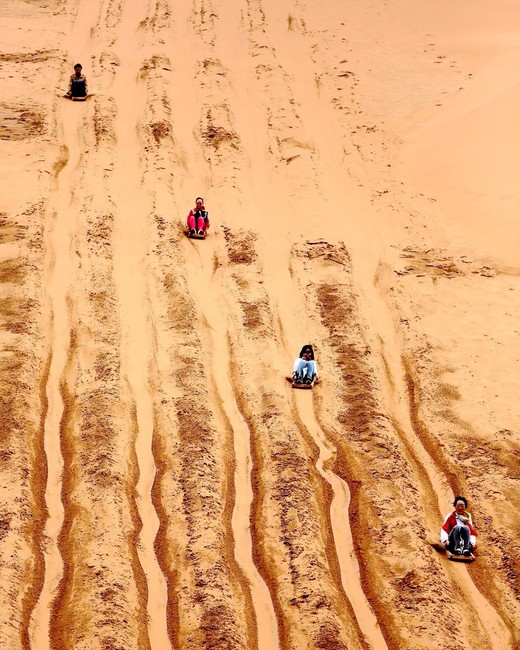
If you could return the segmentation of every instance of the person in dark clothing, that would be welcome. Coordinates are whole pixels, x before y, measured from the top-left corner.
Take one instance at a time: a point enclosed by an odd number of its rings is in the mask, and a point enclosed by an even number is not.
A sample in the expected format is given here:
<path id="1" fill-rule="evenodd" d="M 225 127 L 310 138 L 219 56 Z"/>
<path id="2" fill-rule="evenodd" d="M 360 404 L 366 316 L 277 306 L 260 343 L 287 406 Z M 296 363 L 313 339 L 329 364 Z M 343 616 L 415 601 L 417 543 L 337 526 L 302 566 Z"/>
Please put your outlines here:
<path id="1" fill-rule="evenodd" d="M 77 63 L 74 67 L 74 73 L 70 76 L 69 83 L 69 87 L 67 92 L 67 96 L 71 98 L 85 98 L 88 94 L 88 89 L 86 76 L 82 72 L 82 68 L 81 64 Z"/>

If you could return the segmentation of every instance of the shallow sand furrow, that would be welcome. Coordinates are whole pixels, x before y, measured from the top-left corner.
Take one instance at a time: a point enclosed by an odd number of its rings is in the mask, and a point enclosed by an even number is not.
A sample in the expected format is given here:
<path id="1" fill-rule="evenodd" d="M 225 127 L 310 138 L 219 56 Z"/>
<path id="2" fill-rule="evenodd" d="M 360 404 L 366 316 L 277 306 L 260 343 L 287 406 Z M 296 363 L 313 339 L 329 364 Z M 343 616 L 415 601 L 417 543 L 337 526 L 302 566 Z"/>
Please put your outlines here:
<path id="1" fill-rule="evenodd" d="M 158 246 L 158 264 L 155 269 L 157 283 L 152 300 L 157 325 L 156 336 L 158 349 L 166 350 L 170 363 L 157 367 L 156 394 L 156 448 L 160 450 L 155 494 L 161 518 L 160 543 L 161 561 L 168 580 L 170 593 L 176 592 L 173 619 L 170 623 L 175 647 L 208 647 L 247 648 L 249 635 L 243 587 L 235 576 L 237 569 L 230 545 L 230 504 L 232 484 L 226 451 L 229 444 L 228 432 L 217 427 L 211 404 L 205 367 L 197 353 L 201 346 L 197 325 L 198 317 L 188 296 L 185 281 L 179 273 L 180 250 L 172 257 L 172 244 Z M 176 259 L 174 274 L 171 264 Z"/>
<path id="2" fill-rule="evenodd" d="M 0 646 L 7 648 L 29 648 L 29 617 L 42 585 L 44 566 L 40 544 L 45 518 L 45 504 L 44 499 L 46 468 L 43 446 L 43 416 L 46 406 L 44 384 L 48 369 L 46 342 L 46 325 L 41 294 L 43 274 L 43 225 L 45 214 L 42 204 L 29 205 L 19 214 L 2 214 L 0 218 L 0 249 L 3 260 L 0 264 L 2 279 L 0 305 L 0 339 L 2 343 L 2 358 L 0 364 L 0 411 L 2 422 L 2 434 L 0 442 L 0 591 Z M 5 293 L 6 283 L 10 284 L 10 293 Z M 16 250 L 11 250 L 13 241 L 17 243 Z"/>
<path id="3" fill-rule="evenodd" d="M 77 134 L 80 128 L 81 116 L 68 111 L 65 106 L 56 113 L 56 131 L 59 147 L 57 158 L 53 165 L 53 186 L 49 201 L 52 212 L 46 224 L 46 281 L 50 336 L 52 349 L 45 389 L 47 402 L 44 426 L 44 446 L 47 468 L 47 481 L 45 493 L 46 508 L 48 515 L 44 531 L 45 541 L 45 569 L 42 589 L 31 617 L 31 642 L 43 649 L 50 647 L 50 622 L 52 603 L 56 596 L 59 583 L 63 576 L 63 562 L 59 546 L 59 536 L 64 520 L 64 514 L 61 496 L 63 465 L 61 449 L 61 431 L 64 406 L 61 388 L 70 347 L 70 292 L 75 280 L 77 268 L 77 258 L 73 253 L 73 239 L 77 231 L 78 204 L 74 186 L 80 175 L 82 139 Z"/>
<path id="4" fill-rule="evenodd" d="M 255 497 L 252 524 L 255 557 L 260 571 L 270 589 L 279 619 L 281 647 L 309 647 L 327 642 L 340 647 L 363 647 L 343 593 L 334 579 L 328 553 L 331 536 L 329 516 L 330 492 L 315 468 L 317 450 L 312 441 L 308 442 L 295 424 L 293 415 L 285 406 L 287 398 L 284 384 L 264 364 L 258 366 L 240 352 L 251 344 L 262 347 L 262 356 L 273 359 L 277 356 L 273 317 L 268 298 L 260 283 L 261 273 L 252 233 L 226 231 L 228 266 L 226 284 L 233 299 L 230 306 L 235 322 L 242 323 L 231 335 L 231 349 L 233 357 L 232 379 L 241 413 L 252 433 L 253 482 Z"/>
<path id="5" fill-rule="evenodd" d="M 0 650 L 318 650 L 516 650 L 520 643 L 519 492 L 520 273 L 518 268 L 520 133 L 514 107 L 520 103 L 520 5 L 512 0 L 444 2 L 327 2 L 312 0 L 0 0 L 3 42 L 0 48 L 0 632 Z M 458 493 L 466 496 L 479 534 L 475 563 L 449 562 L 438 541 L 441 521 Z M 294 356 L 304 343 L 313 344 L 321 376 L 313 390 L 292 391 L 288 377 Z M 182 225 L 195 196 L 204 196 L 212 225 L 205 242 L 186 239 Z M 84 103 L 63 98 L 75 62 L 82 62 L 91 94 Z"/>
<path id="6" fill-rule="evenodd" d="M 136 413 L 126 387 L 120 377 L 120 334 L 112 266 L 111 238 L 113 217 L 95 209 L 96 203 L 88 196 L 81 214 L 85 234 L 77 243 L 82 262 L 74 308 L 71 347 L 63 393 L 66 406 L 62 430 L 62 451 L 66 469 L 63 480 L 64 527 L 60 537 L 60 547 L 64 560 L 64 575 L 53 610 L 52 627 L 52 646 L 58 648 L 91 648 L 121 645 L 126 648 L 149 648 L 146 626 L 146 583 L 137 555 L 136 546 L 140 524 L 134 498 L 138 478 L 134 447 L 136 436 Z M 110 561 L 116 553 L 118 563 Z"/>
<path id="7" fill-rule="evenodd" d="M 198 122 L 196 132 L 196 138 L 204 157 L 213 192 L 233 188 L 240 196 L 246 193 L 248 181 L 242 171 L 247 164 L 247 156 L 236 127 L 232 101 L 234 93 L 230 79 L 230 71 L 226 64 L 219 58 L 218 50 L 214 47 L 197 49 L 197 58 L 195 62 L 195 78 L 200 87 L 200 100 L 197 108 Z M 235 205 L 227 205 L 227 211 L 231 210 Z"/>
<path id="8" fill-rule="evenodd" d="M 167 30 L 170 30 L 172 25 L 172 11 L 168 0 L 149 0 L 149 5 L 147 14 L 143 21 L 140 22 L 139 28 L 151 33 L 156 37 L 159 36 L 160 40 L 159 43 L 164 43 L 164 40 L 167 36 Z M 164 35 L 160 32 L 165 32 Z"/>
<path id="9" fill-rule="evenodd" d="M 211 371 L 198 353 L 202 348 L 202 317 L 194 307 L 188 286 L 193 281 L 178 243 L 178 225 L 165 218 L 175 197 L 156 192 L 158 177 L 168 189 L 173 181 L 168 162 L 179 157 L 174 140 L 168 96 L 164 92 L 163 80 L 168 78 L 169 62 L 158 57 L 148 61 L 141 73 L 147 87 L 148 102 L 140 135 L 145 153 L 144 189 L 153 197 L 154 208 L 149 213 L 149 251 L 154 253 L 151 265 L 150 293 L 154 325 L 155 352 L 154 375 L 154 451 L 157 467 L 157 475 L 153 493 L 161 524 L 156 546 L 159 560 L 168 582 L 168 630 L 173 647 L 211 647 L 238 648 L 255 647 L 256 632 L 247 586 L 233 554 L 231 519 L 234 498 L 233 455 L 229 430 L 219 417 L 219 406 L 210 395 Z"/>
<path id="10" fill-rule="evenodd" d="M 515 545 L 516 533 L 518 529 L 517 523 L 504 514 L 505 521 L 493 525 L 497 532 L 489 532 L 489 539 L 479 540 L 479 560 L 478 571 L 471 567 L 470 574 L 476 588 L 496 611 L 509 632 L 511 640 L 507 642 L 507 634 L 503 643 L 512 643 L 517 634 L 516 623 L 520 614 L 518 607 L 518 566 L 514 563 L 510 554 Z M 411 418 L 416 432 L 441 471 L 447 474 L 454 494 L 475 494 L 474 501 L 479 504 L 479 490 L 472 487 L 471 475 L 468 479 L 457 471 L 462 461 L 468 457 L 467 451 L 457 442 L 451 446 L 449 436 L 444 437 L 442 447 L 438 439 L 431 435 L 424 419 L 435 421 L 438 416 L 431 408 L 429 395 L 423 393 L 414 364 L 414 359 L 403 360 L 410 393 L 410 404 Z M 510 453 L 506 446 L 497 445 L 494 449 L 479 448 L 480 464 L 488 466 L 488 478 L 493 482 L 493 473 L 498 477 L 502 475 L 504 466 L 510 470 L 509 461 L 503 462 Z M 459 435 L 465 436 L 464 422 L 450 417 L 451 428 L 460 427 Z M 484 523 L 491 524 L 492 518 L 486 516 L 486 503 L 481 503 L 479 508 Z M 501 634 L 499 621 L 494 621 L 493 626 L 494 635 L 498 640 Z M 494 578 L 498 570 L 503 576 L 499 586 Z M 516 474 L 513 469 L 510 476 Z"/>
<path id="11" fill-rule="evenodd" d="M 333 471 L 337 451 L 329 441 L 326 434 L 322 429 L 313 411 L 313 404 L 306 393 L 298 392 L 296 396 L 297 413 L 294 417 L 300 428 L 305 430 L 319 450 L 319 456 L 316 463 L 317 469 L 330 486 L 331 495 L 329 504 L 331 537 L 328 543 L 329 562 L 334 571 L 337 584 L 341 584 L 352 616 L 356 624 L 359 637 L 367 648 L 387 648 L 377 620 L 364 593 L 350 527 L 350 522 L 348 514 L 351 498 L 348 483 Z"/>
<path id="12" fill-rule="evenodd" d="M 440 510 L 437 517 L 442 517 L 442 507 L 448 508 L 450 501 L 439 488 L 441 481 L 445 480 L 449 485 L 452 494 L 472 494 L 471 483 L 472 474 L 461 470 L 468 458 L 467 448 L 468 436 L 472 437 L 478 446 L 478 435 L 469 424 L 456 415 L 449 402 L 458 394 L 452 391 L 450 384 L 439 380 L 431 381 L 427 391 L 423 391 L 420 376 L 441 377 L 445 371 L 435 358 L 439 352 L 423 339 L 421 348 L 417 348 L 413 356 L 406 354 L 408 342 L 403 336 L 404 344 L 394 382 L 396 386 L 400 384 L 406 395 L 410 426 L 418 443 L 418 453 L 422 456 L 433 499 L 438 501 Z M 492 545 L 488 550 L 487 540 L 480 540 L 479 551 L 483 546 L 484 553 L 475 572 L 476 565 L 469 567 L 469 571 L 458 578 L 471 599 L 473 610 L 488 631 L 492 647 L 510 646 L 517 635 L 515 621 L 518 617 L 517 599 L 514 593 L 516 584 L 510 592 L 503 583 L 499 590 L 494 579 L 497 569 L 505 569 L 506 576 L 511 570 L 507 553 L 491 568 L 489 561 L 494 549 Z M 490 444 L 479 450 L 480 467 L 486 467 L 486 473 L 491 481 L 499 479 L 504 462 L 509 470 L 508 451 L 495 444 Z M 513 544 L 512 536 L 515 524 L 512 520 L 503 530 L 504 536 L 502 541 L 508 547 Z M 445 430 L 440 439 L 431 433 L 430 428 Z M 424 370 L 425 364 L 431 367 L 424 375 L 418 369 Z M 405 431 L 400 431 L 401 439 L 406 440 Z M 507 585 L 511 579 L 510 575 L 503 581 Z M 491 520 L 487 519 L 486 527 L 490 528 Z M 453 435 L 452 428 L 458 429 L 457 434 Z M 435 395 L 433 407 L 430 400 Z M 480 496 L 480 488 L 474 492 Z M 398 347 L 387 342 L 391 348 Z M 392 300 L 387 302 L 392 309 Z M 451 450 L 449 444 L 455 442 Z M 507 494 L 506 483 L 504 489 Z"/>
<path id="13" fill-rule="evenodd" d="M 138 50 L 135 57 L 124 59 L 114 76 L 113 88 L 116 117 L 113 123 L 115 139 L 113 172 L 110 176 L 110 192 L 117 202 L 113 234 L 113 276 L 118 303 L 121 334 L 121 374 L 127 384 L 136 409 L 136 423 L 135 454 L 138 477 L 135 496 L 140 528 L 137 551 L 141 568 L 146 580 L 147 616 L 149 641 L 152 649 L 170 647 L 167 625 L 167 593 L 166 582 L 155 552 L 155 540 L 160 524 L 153 501 L 152 493 L 156 472 L 156 466 L 153 451 L 153 400 L 150 383 L 154 339 L 149 297 L 147 257 L 149 253 L 147 214 L 145 208 L 152 208 L 142 187 L 145 167 L 142 163 L 143 142 L 140 135 L 145 107 L 144 102 L 129 102 L 123 97 L 130 87 L 138 94 L 143 66 Z M 114 49 L 123 48 L 128 38 L 135 38 L 131 25 L 139 17 L 124 13 L 122 29 Z M 135 210 L 141 199 L 145 209 Z M 137 22 L 132 27 L 137 31 Z"/>
<path id="14" fill-rule="evenodd" d="M 251 481 L 251 442 L 249 429 L 238 408 L 230 379 L 230 316 L 227 305 L 228 299 L 226 288 L 222 283 L 222 274 L 215 271 L 215 262 L 208 250 L 202 258 L 197 247 L 185 245 L 186 255 L 189 262 L 191 280 L 189 287 L 198 311 L 203 315 L 201 330 L 203 349 L 208 350 L 209 362 L 208 366 L 212 384 L 211 395 L 220 426 L 228 431 L 228 450 L 226 454 L 229 459 L 233 458 L 234 471 L 228 478 L 233 490 L 233 502 L 229 525 L 229 544 L 240 570 L 236 578 L 242 581 L 249 615 L 252 621 L 254 635 L 249 644 L 259 648 L 275 648 L 279 646 L 278 638 L 277 621 L 269 591 L 255 566 L 250 527 L 250 518 L 253 496 Z M 218 255 L 219 243 L 212 245 L 208 240 L 206 248 L 211 248 L 214 255 Z"/>
<path id="15" fill-rule="evenodd" d="M 82 107 L 84 116 L 82 149 L 83 153 L 81 206 L 77 236 L 74 242 L 79 268 L 72 309 L 71 349 L 63 391 L 65 405 L 62 448 L 65 464 L 62 495 L 65 509 L 65 522 L 60 538 L 60 546 L 64 559 L 64 575 L 53 610 L 52 643 L 55 648 L 98 648 L 106 647 L 149 648 L 146 611 L 148 585 L 139 559 L 138 548 L 141 520 L 136 505 L 139 465 L 135 449 L 138 432 L 139 410 L 122 373 L 120 308 L 114 277 L 114 243 L 113 162 L 117 140 L 114 124 L 117 107 L 110 97 L 95 97 Z M 100 58 L 101 74 L 109 89 L 115 75 L 109 72 L 112 58 L 103 53 Z M 86 28 L 95 17 L 94 7 L 90 7 L 92 13 L 84 16 Z"/>
<path id="16" fill-rule="evenodd" d="M 257 85 L 266 112 L 267 130 L 265 136 L 268 142 L 271 165 L 282 174 L 292 193 L 303 191 L 306 197 L 319 189 L 316 180 L 316 154 L 313 141 L 300 113 L 301 107 L 294 95 L 292 75 L 284 65 L 284 59 L 277 46 L 277 35 L 280 31 L 281 39 L 287 38 L 287 33 L 279 23 L 277 15 L 275 30 L 270 27 L 262 1 L 247 2 L 249 22 L 250 57 L 254 59 Z M 298 64 L 305 53 L 299 51 Z M 286 29 L 291 29 L 288 21 Z M 290 17 L 290 12 L 284 18 Z"/>
<path id="17" fill-rule="evenodd" d="M 332 363 L 343 382 L 343 388 L 334 381 L 333 394 L 339 389 L 341 396 L 334 409 L 321 410 L 324 426 L 338 446 L 337 471 L 352 485 L 361 482 L 364 491 L 356 493 L 360 500 L 353 532 L 361 569 L 371 604 L 376 612 L 390 647 L 404 643 L 410 633 L 423 648 L 434 642 L 427 635 L 423 639 L 415 612 L 406 613 L 413 597 L 413 609 L 420 608 L 422 621 L 429 616 L 439 616 L 448 596 L 452 607 L 460 609 L 460 621 L 464 620 L 468 636 L 479 634 L 484 644 L 490 643 L 477 612 L 463 605 L 452 581 L 456 579 L 448 566 L 440 564 L 427 543 L 424 528 L 415 526 L 415 520 L 403 520 L 396 515 L 400 508 L 406 509 L 406 503 L 413 503 L 416 510 L 425 508 L 417 502 L 423 491 L 421 473 L 423 466 L 416 463 L 392 427 L 381 400 L 378 388 L 377 367 L 370 361 L 371 347 L 368 339 L 363 334 L 363 326 L 356 302 L 358 298 L 348 278 L 350 263 L 345 249 L 324 244 L 299 250 L 298 255 L 311 275 L 318 276 L 320 263 L 333 258 L 345 265 L 345 280 L 332 286 L 322 280 L 313 287 L 313 301 L 319 318 L 329 333 L 329 341 L 322 352 L 325 363 Z M 388 556 L 385 549 L 392 540 L 399 539 L 399 551 Z M 384 574 L 391 586 L 382 592 L 375 587 Z M 399 612 L 401 629 L 397 637 L 395 624 L 391 622 L 395 612 Z M 419 518 L 426 522 L 431 516 L 424 511 Z M 429 577 L 416 584 L 419 575 Z M 370 548 L 377 548 L 377 553 L 370 554 Z M 379 524 L 376 529 L 373 523 L 379 519 Z M 416 543 L 422 539 L 422 547 Z M 399 475 L 399 484 L 394 483 Z"/>

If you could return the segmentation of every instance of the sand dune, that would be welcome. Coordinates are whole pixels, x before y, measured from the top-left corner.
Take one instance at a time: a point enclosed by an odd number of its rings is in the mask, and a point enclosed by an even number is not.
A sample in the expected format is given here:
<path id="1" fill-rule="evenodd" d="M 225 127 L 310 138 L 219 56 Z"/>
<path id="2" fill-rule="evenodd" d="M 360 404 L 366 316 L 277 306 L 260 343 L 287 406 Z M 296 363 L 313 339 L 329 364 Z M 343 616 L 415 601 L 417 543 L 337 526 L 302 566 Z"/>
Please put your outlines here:
<path id="1" fill-rule="evenodd" d="M 0 310 L 2 434 L 0 456 L 0 648 L 195 649 L 515 649 L 520 644 L 518 591 L 519 327 L 519 130 L 517 124 L 520 10 L 513 1 L 412 3 L 408 0 L 363 3 L 265 0 L 171 2 L 167 0 L 0 0 L 3 29 L 0 117 Z M 479 531 L 478 560 L 471 565 L 452 564 L 434 546 L 454 494 L 466 494 Z M 286 377 L 303 342 L 314 344 L 322 378 L 312 391 L 293 391 Z M 195 196 L 202 194 L 211 216 L 210 234 L 204 242 L 186 239 L 182 224 Z M 74 62 L 81 61 L 92 94 L 84 104 L 62 98 Z"/>

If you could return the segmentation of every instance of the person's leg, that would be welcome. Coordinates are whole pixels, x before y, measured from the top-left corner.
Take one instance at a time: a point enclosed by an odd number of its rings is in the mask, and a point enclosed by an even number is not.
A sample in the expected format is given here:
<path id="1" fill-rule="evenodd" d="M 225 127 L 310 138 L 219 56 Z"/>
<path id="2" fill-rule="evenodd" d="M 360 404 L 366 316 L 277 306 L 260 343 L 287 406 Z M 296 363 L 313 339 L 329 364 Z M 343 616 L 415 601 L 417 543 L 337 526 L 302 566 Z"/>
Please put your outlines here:
<path id="1" fill-rule="evenodd" d="M 305 377 L 305 382 L 307 383 L 311 383 L 314 372 L 314 368 L 312 360 L 305 362 L 305 368 L 306 372 Z"/>
<path id="2" fill-rule="evenodd" d="M 204 219 L 201 211 L 197 211 L 195 214 L 196 220 L 196 229 L 199 234 L 203 234 L 204 223 Z"/>
<path id="3" fill-rule="evenodd" d="M 459 527 L 460 529 L 460 535 L 463 546 L 463 552 L 468 555 L 471 551 L 470 540 L 470 530 L 468 526 L 464 525 Z"/>
<path id="4" fill-rule="evenodd" d="M 188 227 L 191 233 L 195 232 L 196 227 L 195 218 L 192 214 L 188 218 Z"/>
<path id="5" fill-rule="evenodd" d="M 296 370 L 297 380 L 298 383 L 302 383 L 304 379 L 304 369 L 306 365 L 306 361 L 302 359 L 300 359 Z"/>
<path id="6" fill-rule="evenodd" d="M 449 535 L 449 549 L 452 553 L 461 554 L 463 549 L 463 543 L 461 539 L 460 530 L 460 526 L 454 526 Z"/>

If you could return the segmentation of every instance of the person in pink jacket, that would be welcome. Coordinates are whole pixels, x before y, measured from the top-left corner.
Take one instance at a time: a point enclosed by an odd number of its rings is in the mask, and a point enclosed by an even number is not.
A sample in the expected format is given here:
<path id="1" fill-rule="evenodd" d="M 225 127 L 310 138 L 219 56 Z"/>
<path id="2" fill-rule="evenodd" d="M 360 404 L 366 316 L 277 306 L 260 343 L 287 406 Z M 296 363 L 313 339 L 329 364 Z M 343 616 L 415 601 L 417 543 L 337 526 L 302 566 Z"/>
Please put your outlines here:
<path id="1" fill-rule="evenodd" d="M 453 502 L 454 510 L 447 515 L 440 531 L 440 541 L 449 551 L 455 555 L 459 555 L 470 556 L 476 545 L 477 532 L 473 526 L 471 514 L 467 510 L 467 500 L 462 496 L 457 496 Z"/>
<path id="2" fill-rule="evenodd" d="M 198 234 L 201 235 L 205 235 L 210 226 L 208 213 L 204 206 L 204 201 L 202 197 L 197 197 L 195 201 L 195 207 L 191 209 L 186 219 L 186 227 L 190 235 Z"/>

